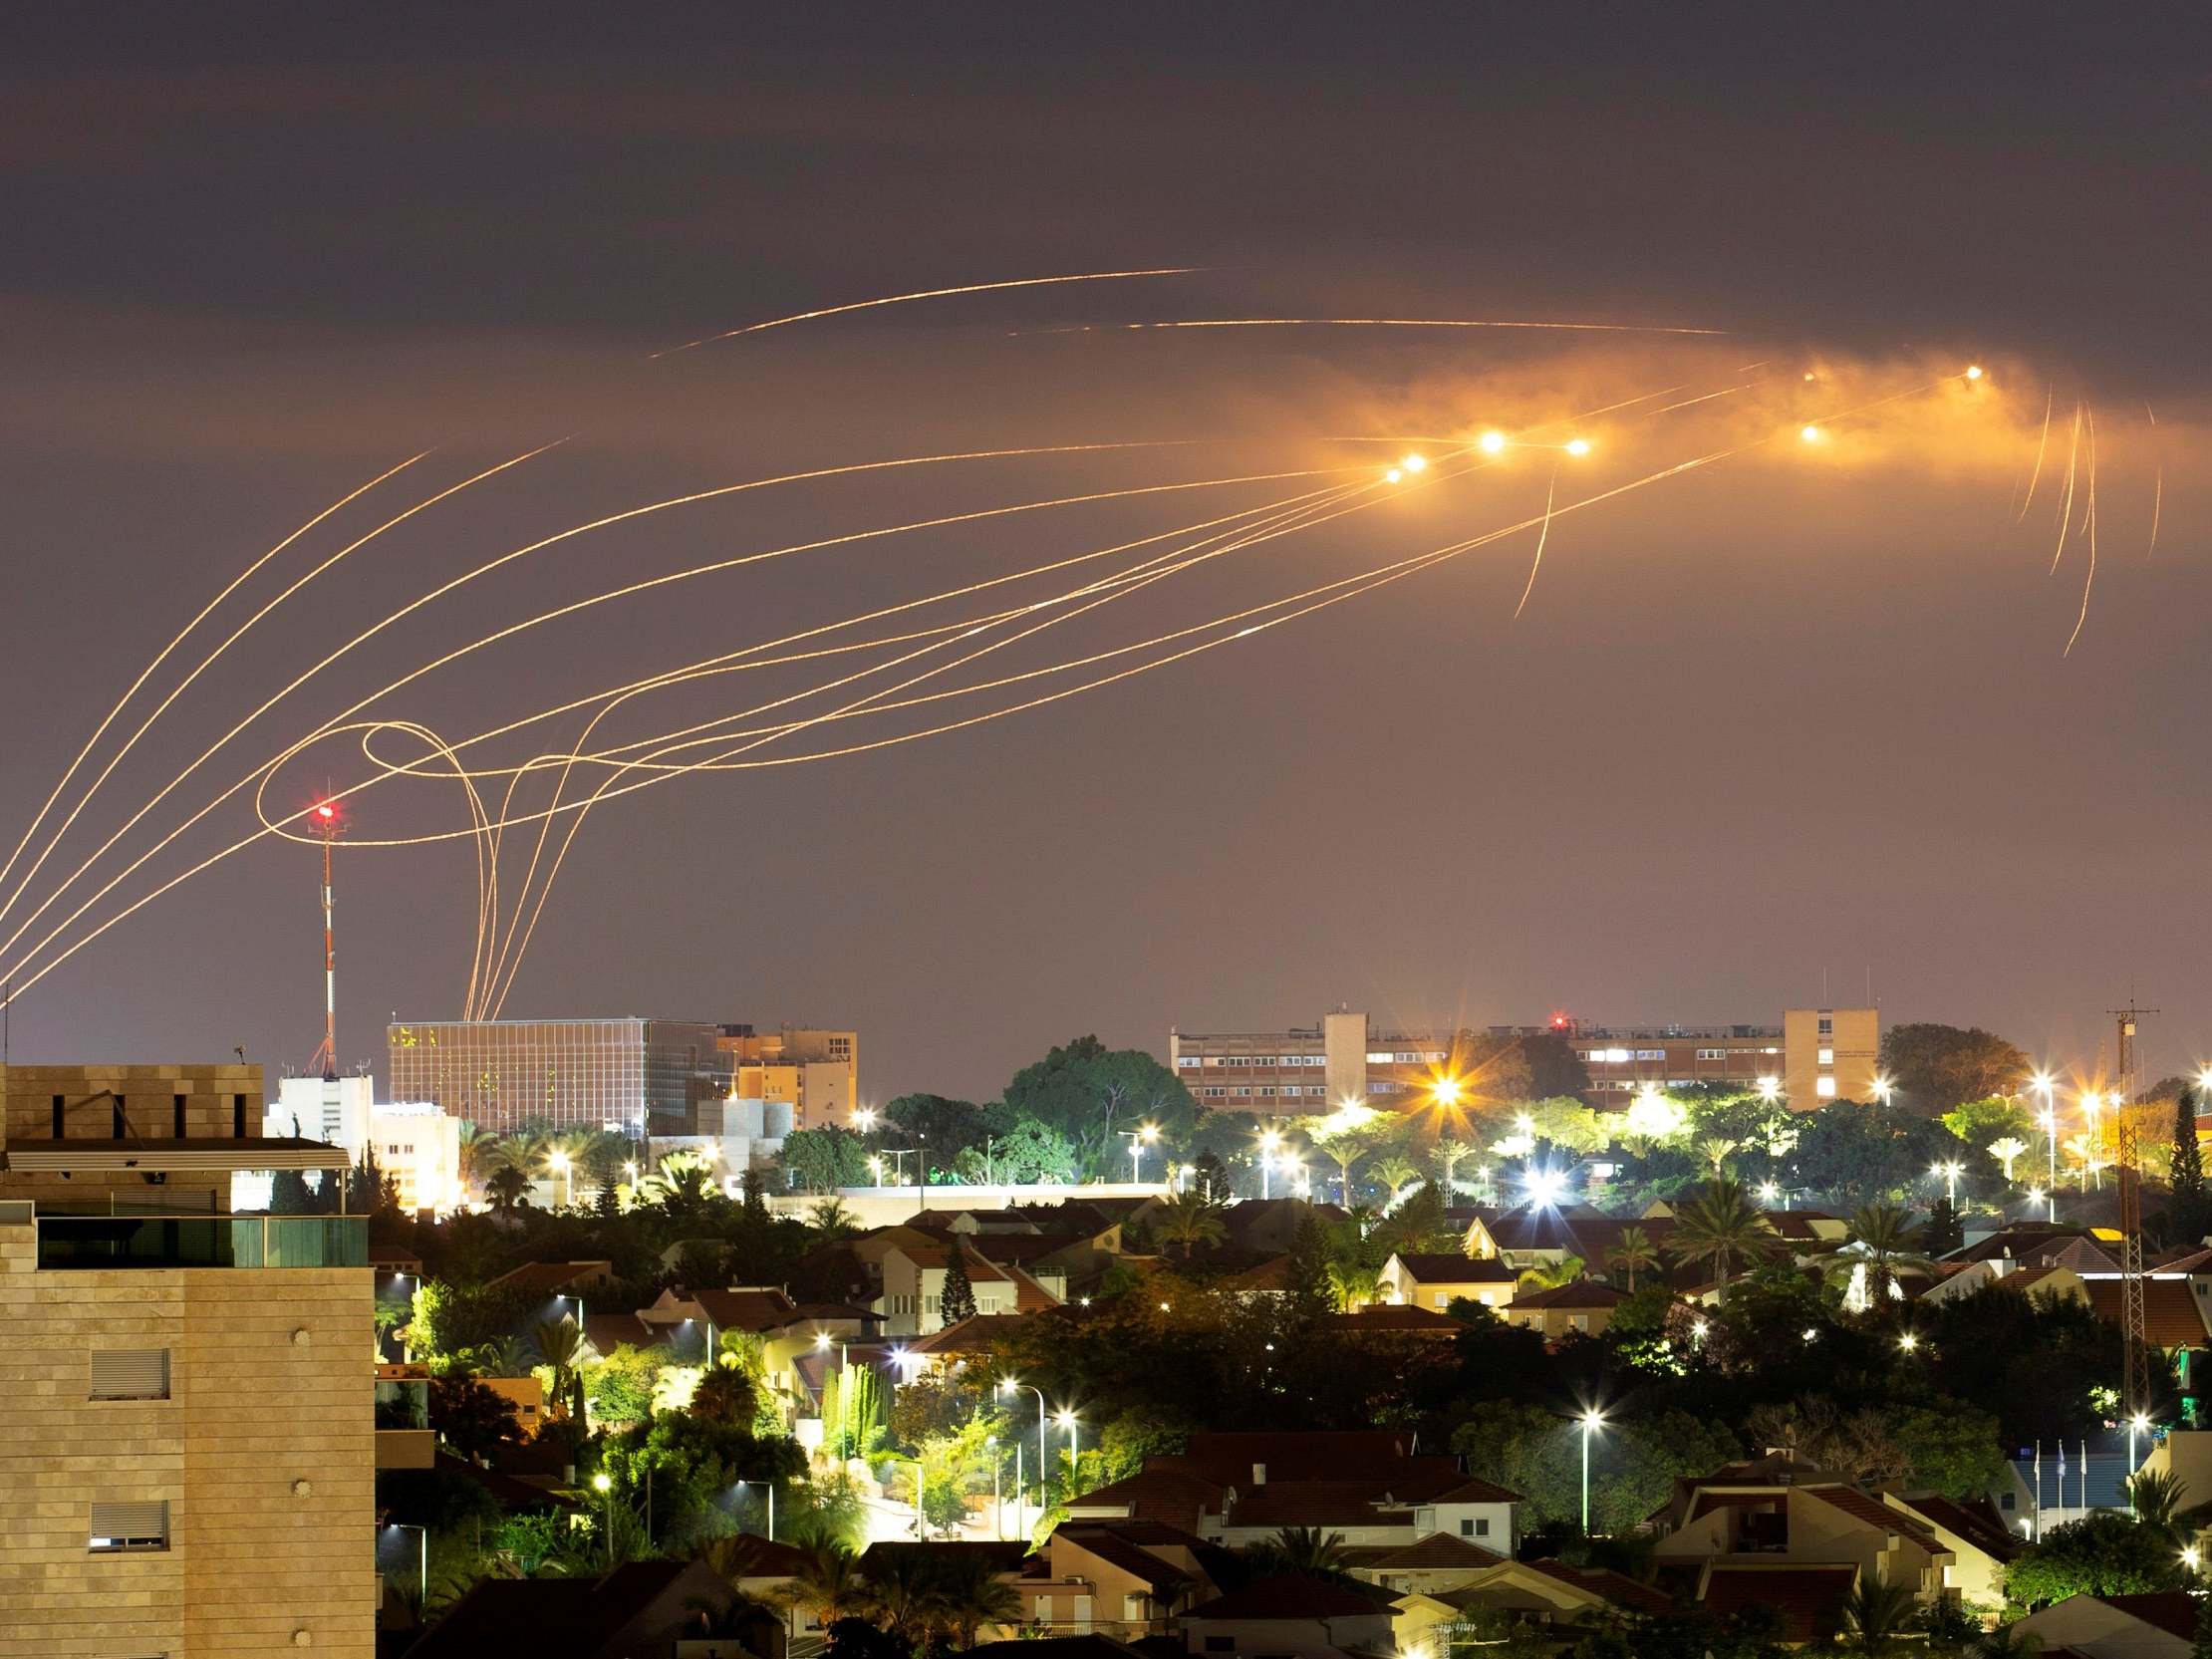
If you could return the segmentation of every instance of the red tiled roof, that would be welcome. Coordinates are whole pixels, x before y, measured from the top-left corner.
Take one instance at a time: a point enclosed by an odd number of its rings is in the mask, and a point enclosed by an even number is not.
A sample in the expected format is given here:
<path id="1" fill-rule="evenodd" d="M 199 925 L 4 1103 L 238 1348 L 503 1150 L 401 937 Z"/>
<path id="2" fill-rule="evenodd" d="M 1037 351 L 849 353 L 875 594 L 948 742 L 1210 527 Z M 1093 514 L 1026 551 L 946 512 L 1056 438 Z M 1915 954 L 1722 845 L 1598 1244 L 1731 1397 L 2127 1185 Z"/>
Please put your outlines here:
<path id="1" fill-rule="evenodd" d="M 1287 1291 L 1290 1287 L 1291 1255 L 1284 1253 L 1263 1261 L 1223 1281 L 1226 1288 L 1244 1291 Z"/>
<path id="2" fill-rule="evenodd" d="M 1627 1298 L 1623 1291 L 1595 1281 L 1582 1280 L 1545 1290 L 1519 1293 L 1509 1306 L 1509 1311 L 1598 1308 L 1611 1309 Z"/>
<path id="3" fill-rule="evenodd" d="M 1469 1477 L 1459 1481 L 1445 1490 L 1419 1496 L 1419 1501 L 1431 1504 L 1506 1504 L 1522 1502 L 1521 1495 L 1476 1478 Z M 1407 1492 L 1403 1496 L 1414 1498 L 1417 1493 Z"/>
<path id="4" fill-rule="evenodd" d="M 1160 1467 L 1161 1460 L 1152 1459 L 1141 1472 L 1082 1495 L 1071 1502 L 1071 1510 L 1124 1509 L 1130 1519 L 1162 1522 L 1192 1534 L 1200 1531 L 1203 1517 L 1221 1514 L 1230 1490 L 1223 1484 L 1190 1469 Z"/>
<path id="5" fill-rule="evenodd" d="M 2023 1547 L 2021 1539 L 2006 1526 L 1984 1499 L 1970 1506 L 1936 1494 L 1919 1497 L 1896 1497 L 1891 1502 L 1904 1505 L 1923 1521 L 1946 1530 L 2000 1561 L 2011 1561 Z"/>
<path id="6" fill-rule="evenodd" d="M 1858 1575 L 1856 1566 L 1770 1566 L 1716 1562 L 1708 1571 L 1701 1606 L 1715 1618 L 1725 1618 L 1752 1606 L 1770 1607 L 1783 1617 L 1782 1640 L 1794 1643 L 1808 1643 L 1832 1628 L 1835 1608 L 1852 1589 Z"/>
<path id="7" fill-rule="evenodd" d="M 977 1314 L 905 1344 L 909 1353 L 969 1353 L 986 1351 L 997 1341 L 1017 1330 L 1028 1321 L 1027 1313 L 1004 1313 Z"/>
<path id="8" fill-rule="evenodd" d="M 1015 1285 L 1015 1310 L 1024 1314 L 1044 1311 L 1062 1305 L 1061 1300 L 1021 1267 L 1008 1264 L 998 1274 Z"/>
<path id="9" fill-rule="evenodd" d="M 579 1280 L 611 1271 L 611 1262 L 604 1260 L 579 1260 L 563 1262 L 532 1262 L 523 1264 L 491 1281 L 489 1287 L 529 1292 L 551 1297 Z"/>
<path id="10" fill-rule="evenodd" d="M 1180 1463 L 1230 1486 L 1251 1487 L 1253 1464 L 1264 1466 L 1268 1480 L 1386 1479 L 1390 1467 L 1414 1457 L 1415 1437 L 1411 1430 L 1364 1429 L 1360 1430 L 1301 1432 L 1247 1431 L 1200 1431 L 1192 1434 Z"/>
<path id="11" fill-rule="evenodd" d="M 2160 1348 L 2205 1345 L 2208 1339 L 2206 1322 L 2190 1282 L 2184 1278 L 2144 1278 L 2143 1283 L 2146 1338 Z M 2122 1316 L 2123 1282 L 2117 1277 L 2083 1280 L 2091 1308 L 2101 1317 L 2117 1323 Z"/>
<path id="12" fill-rule="evenodd" d="M 1498 1564 L 1505 1557 L 1463 1538 L 1442 1531 L 1431 1533 L 1412 1544 L 1354 1546 L 1343 1551 L 1347 1564 L 1369 1571 L 1464 1568 L 1477 1570 Z"/>
<path id="13" fill-rule="evenodd" d="M 1671 1599 L 1663 1592 L 1610 1569 L 1574 1567 L 1551 1557 L 1524 1564 L 1544 1575 L 1593 1594 L 1616 1606 L 1644 1612 L 1664 1613 L 1672 1607 Z"/>
<path id="14" fill-rule="evenodd" d="M 1415 1334 L 1454 1338 L 1463 1328 L 1458 1321 L 1441 1312 L 1410 1305 L 1372 1304 L 1357 1311 L 1331 1314 L 1324 1321 L 1325 1327 L 1340 1335 L 1351 1336 L 1378 1334 Z"/>
<path id="15" fill-rule="evenodd" d="M 1072 1545 L 1120 1568 L 1155 1590 L 1188 1580 L 1194 1575 L 1123 1535 L 1121 1527 L 1106 1523 L 1069 1522 L 1057 1528 L 1053 1536 L 1067 1539 Z"/>
<path id="16" fill-rule="evenodd" d="M 1854 1518 L 1887 1531 L 1893 1531 L 1932 1553 L 1950 1553 L 1948 1546 L 1943 1544 L 1915 1518 L 1894 1509 L 1854 1488 L 1839 1486 L 1819 1486 L 1805 1489 L 1809 1495 Z"/>
<path id="17" fill-rule="evenodd" d="M 2110 1595 L 2099 1598 L 2104 1604 L 2180 1639 L 2189 1640 L 2195 1634 L 2199 1612 L 2197 1600 L 2183 1590 Z"/>
<path id="18" fill-rule="evenodd" d="M 1295 1573 L 1265 1577 L 1187 1611 L 1182 1617 L 1194 1620 L 1313 1620 L 1384 1612 L 1372 1598 L 1329 1582 Z"/>
<path id="19" fill-rule="evenodd" d="M 1397 1258 L 1415 1281 L 1428 1284 L 1467 1282 L 1488 1283 L 1513 1281 L 1517 1275 L 1499 1259 L 1474 1257 L 1461 1253 L 1437 1252 L 1399 1252 Z"/>
<path id="20" fill-rule="evenodd" d="M 1228 1524 L 1242 1528 L 1307 1525 L 1411 1525 L 1411 1508 L 1378 1509 L 1375 1501 L 1386 1496 L 1375 1480 L 1307 1481 L 1276 1481 L 1271 1475 L 1266 1485 L 1242 1496 L 1226 1519 Z"/>

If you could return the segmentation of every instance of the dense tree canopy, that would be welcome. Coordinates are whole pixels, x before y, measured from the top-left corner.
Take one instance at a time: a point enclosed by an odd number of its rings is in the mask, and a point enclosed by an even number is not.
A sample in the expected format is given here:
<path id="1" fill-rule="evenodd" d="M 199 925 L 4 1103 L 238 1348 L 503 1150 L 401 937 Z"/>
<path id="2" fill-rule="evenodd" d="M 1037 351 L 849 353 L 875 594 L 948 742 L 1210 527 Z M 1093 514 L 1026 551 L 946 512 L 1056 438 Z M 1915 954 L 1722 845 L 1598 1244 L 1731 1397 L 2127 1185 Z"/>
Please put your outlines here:
<path id="1" fill-rule="evenodd" d="M 1936 1023 L 1896 1024 L 1883 1033 L 1879 1060 L 1900 1101 L 1922 1116 L 1938 1116 L 1966 1102 L 2017 1094 L 2027 1086 L 2033 1069 L 2027 1055 L 2011 1042 L 1979 1027 L 1962 1028 Z"/>

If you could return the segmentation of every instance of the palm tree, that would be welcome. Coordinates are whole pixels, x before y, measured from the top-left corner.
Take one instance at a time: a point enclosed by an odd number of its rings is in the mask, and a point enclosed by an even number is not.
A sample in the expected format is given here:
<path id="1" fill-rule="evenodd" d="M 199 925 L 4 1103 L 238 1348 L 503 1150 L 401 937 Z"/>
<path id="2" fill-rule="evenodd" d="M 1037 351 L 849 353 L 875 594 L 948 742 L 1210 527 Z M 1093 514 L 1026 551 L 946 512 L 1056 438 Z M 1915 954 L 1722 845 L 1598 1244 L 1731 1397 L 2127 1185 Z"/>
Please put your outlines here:
<path id="1" fill-rule="evenodd" d="M 974 1647 L 979 1629 L 986 1625 L 1008 1627 L 1018 1624 L 1025 1612 L 1020 1595 L 1001 1575 L 996 1561 L 965 1550 L 938 1565 L 935 1577 L 936 1606 L 935 1618 L 947 1632 L 957 1637 L 956 1646 L 963 1650 Z"/>
<path id="2" fill-rule="evenodd" d="M 851 1616 L 869 1603 L 868 1584 L 858 1570 L 856 1554 L 832 1542 L 818 1541 L 803 1549 L 803 1556 L 783 1594 L 790 1604 L 806 1613 L 824 1627 L 844 1617 Z"/>
<path id="3" fill-rule="evenodd" d="M 1519 1287 L 1534 1290 L 1544 1290 L 1558 1288 L 1576 1282 L 1583 1276 L 1586 1264 L 1582 1258 L 1571 1254 L 1564 1254 L 1555 1262 L 1534 1264 L 1522 1270 L 1518 1281 Z"/>
<path id="4" fill-rule="evenodd" d="M 1319 1526 L 1289 1526 L 1281 1529 L 1268 1546 L 1286 1571 L 1312 1577 L 1339 1578 L 1346 1575 L 1346 1553 L 1344 1535 L 1340 1532 L 1324 1532 Z"/>
<path id="5" fill-rule="evenodd" d="M 1354 1262 L 1336 1258 L 1329 1261 L 1326 1271 L 1328 1283 L 1339 1310 L 1349 1312 L 1376 1299 L 1381 1287 L 1375 1272 Z"/>
<path id="6" fill-rule="evenodd" d="M 831 1243 L 859 1232 L 858 1220 L 836 1197 L 826 1197 L 809 1207 L 804 1224 L 824 1243 Z"/>
<path id="7" fill-rule="evenodd" d="M 486 1173 L 484 1167 L 491 1136 L 471 1122 L 463 1119 L 458 1126 L 456 1174 L 463 1193 L 477 1185 L 479 1175 Z"/>
<path id="8" fill-rule="evenodd" d="M 2029 1149 L 2026 1141 L 2016 1136 L 2007 1136 L 1992 1141 L 1985 1149 L 1988 1155 L 2000 1161 L 2003 1167 L 2005 1181 L 2009 1185 L 2014 1181 L 2014 1165 L 2018 1158 Z"/>
<path id="9" fill-rule="evenodd" d="M 1179 1252 L 1186 1262 L 1200 1245 L 1220 1244 L 1228 1235 L 1220 1206 L 1197 1192 L 1175 1193 L 1163 1201 L 1150 1224 L 1155 1235 L 1165 1243 L 1179 1246 Z"/>
<path id="10" fill-rule="evenodd" d="M 541 1361 L 553 1371 L 552 1394 L 559 1410 L 580 1424 L 586 1418 L 581 1371 L 585 1343 L 580 1327 L 572 1317 L 565 1315 L 556 1320 L 538 1322 L 532 1329 L 532 1337 Z"/>
<path id="11" fill-rule="evenodd" d="M 1386 1210 L 1395 1206 L 1401 1194 L 1408 1186 L 1421 1179 L 1421 1171 L 1403 1156 L 1395 1154 L 1378 1162 L 1372 1167 L 1371 1174 L 1388 1188 L 1389 1196 L 1385 1205 Z"/>
<path id="12" fill-rule="evenodd" d="M 1715 1136 L 1701 1141 L 1695 1149 L 1698 1157 L 1709 1166 L 1713 1178 L 1716 1182 L 1725 1178 L 1725 1164 L 1729 1156 L 1738 1149 L 1738 1143 L 1731 1139 Z"/>
<path id="13" fill-rule="evenodd" d="M 2176 1555 L 2193 1543 L 2198 1533 L 2212 1522 L 2212 1504 L 2183 1505 L 2187 1485 L 2169 1472 L 2146 1471 L 2137 1472 L 2128 1483 L 2129 1501 L 2138 1522 L 2162 1534 Z"/>
<path id="14" fill-rule="evenodd" d="M 509 1378 L 527 1376 L 532 1364 L 529 1347 L 517 1336 L 505 1334 L 485 1342 L 468 1351 L 465 1357 L 484 1375 Z"/>
<path id="15" fill-rule="evenodd" d="M 1618 1269 L 1625 1273 L 1627 1291 L 1634 1293 L 1636 1272 L 1658 1265 L 1659 1254 L 1648 1234 L 1642 1228 L 1624 1228 L 1605 1257 L 1608 1269 Z"/>
<path id="16" fill-rule="evenodd" d="M 1864 1576 L 1842 1601 L 1844 1651 L 1870 1659 L 1880 1659 L 1897 1651 L 1904 1633 L 1911 1628 L 1916 1609 L 1914 1595 L 1904 1585 Z"/>
<path id="17" fill-rule="evenodd" d="M 944 1603 L 937 1568 L 926 1552 L 915 1550 L 872 1552 L 865 1560 L 865 1605 L 877 1622 L 917 1647 L 943 1615 Z"/>
<path id="18" fill-rule="evenodd" d="M 1890 1205 L 1861 1206 L 1850 1221 L 1847 1239 L 1866 1267 L 1866 1290 L 1872 1307 L 1885 1307 L 1899 1269 L 1932 1270 L 1932 1261 L 1918 1250 L 1919 1231 L 1911 1226 L 1906 1212 Z"/>
<path id="19" fill-rule="evenodd" d="M 1678 1262 L 1708 1265 L 1723 1286 L 1737 1260 L 1760 1260 L 1776 1247 L 1777 1237 L 1770 1222 L 1747 1202 L 1738 1183 L 1717 1178 L 1708 1184 L 1696 1201 L 1677 1212 L 1676 1225 L 1668 1244 L 1668 1251 Z"/>
<path id="20" fill-rule="evenodd" d="M 522 1169 L 509 1165 L 502 1165 L 493 1171 L 484 1183 L 485 1194 L 497 1211 L 510 1212 L 526 1197 L 530 1184 L 529 1178 Z"/>

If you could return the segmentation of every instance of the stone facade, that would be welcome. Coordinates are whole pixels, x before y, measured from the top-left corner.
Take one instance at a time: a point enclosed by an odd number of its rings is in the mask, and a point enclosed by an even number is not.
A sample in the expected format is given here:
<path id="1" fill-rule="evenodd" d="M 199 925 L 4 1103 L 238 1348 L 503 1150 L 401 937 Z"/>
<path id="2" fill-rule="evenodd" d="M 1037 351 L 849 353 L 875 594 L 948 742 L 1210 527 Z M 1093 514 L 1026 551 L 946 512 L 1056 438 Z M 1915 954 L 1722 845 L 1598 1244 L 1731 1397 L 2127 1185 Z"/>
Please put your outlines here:
<path id="1" fill-rule="evenodd" d="M 365 1268 L 37 1270 L 35 1227 L 0 1218 L 0 1659 L 247 1659 L 305 1648 L 342 1659 L 374 1659 L 376 1613 L 372 1275 Z M 166 1349 L 168 1399 L 95 1400 L 89 1397 L 94 1349 Z M 92 1504 L 165 1502 L 167 1548 L 107 1554 L 90 1549 Z"/>

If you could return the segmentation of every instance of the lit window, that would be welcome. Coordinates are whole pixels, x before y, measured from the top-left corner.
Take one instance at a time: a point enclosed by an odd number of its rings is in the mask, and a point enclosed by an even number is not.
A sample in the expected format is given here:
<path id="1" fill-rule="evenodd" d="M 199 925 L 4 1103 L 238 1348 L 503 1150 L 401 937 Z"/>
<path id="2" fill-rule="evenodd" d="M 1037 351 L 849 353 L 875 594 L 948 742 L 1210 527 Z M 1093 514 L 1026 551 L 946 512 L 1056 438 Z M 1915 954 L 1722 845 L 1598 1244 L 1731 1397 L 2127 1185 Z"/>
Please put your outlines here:
<path id="1" fill-rule="evenodd" d="M 1817 1063 L 1824 1066 L 1832 1065 L 1834 1060 L 1833 1048 L 1822 1047 L 1817 1052 Z"/>
<path id="2" fill-rule="evenodd" d="M 1816 1095 L 1823 1098 L 1832 1098 L 1836 1092 L 1835 1079 L 1829 1075 L 1824 1075 L 1816 1078 L 1815 1089 Z"/>

